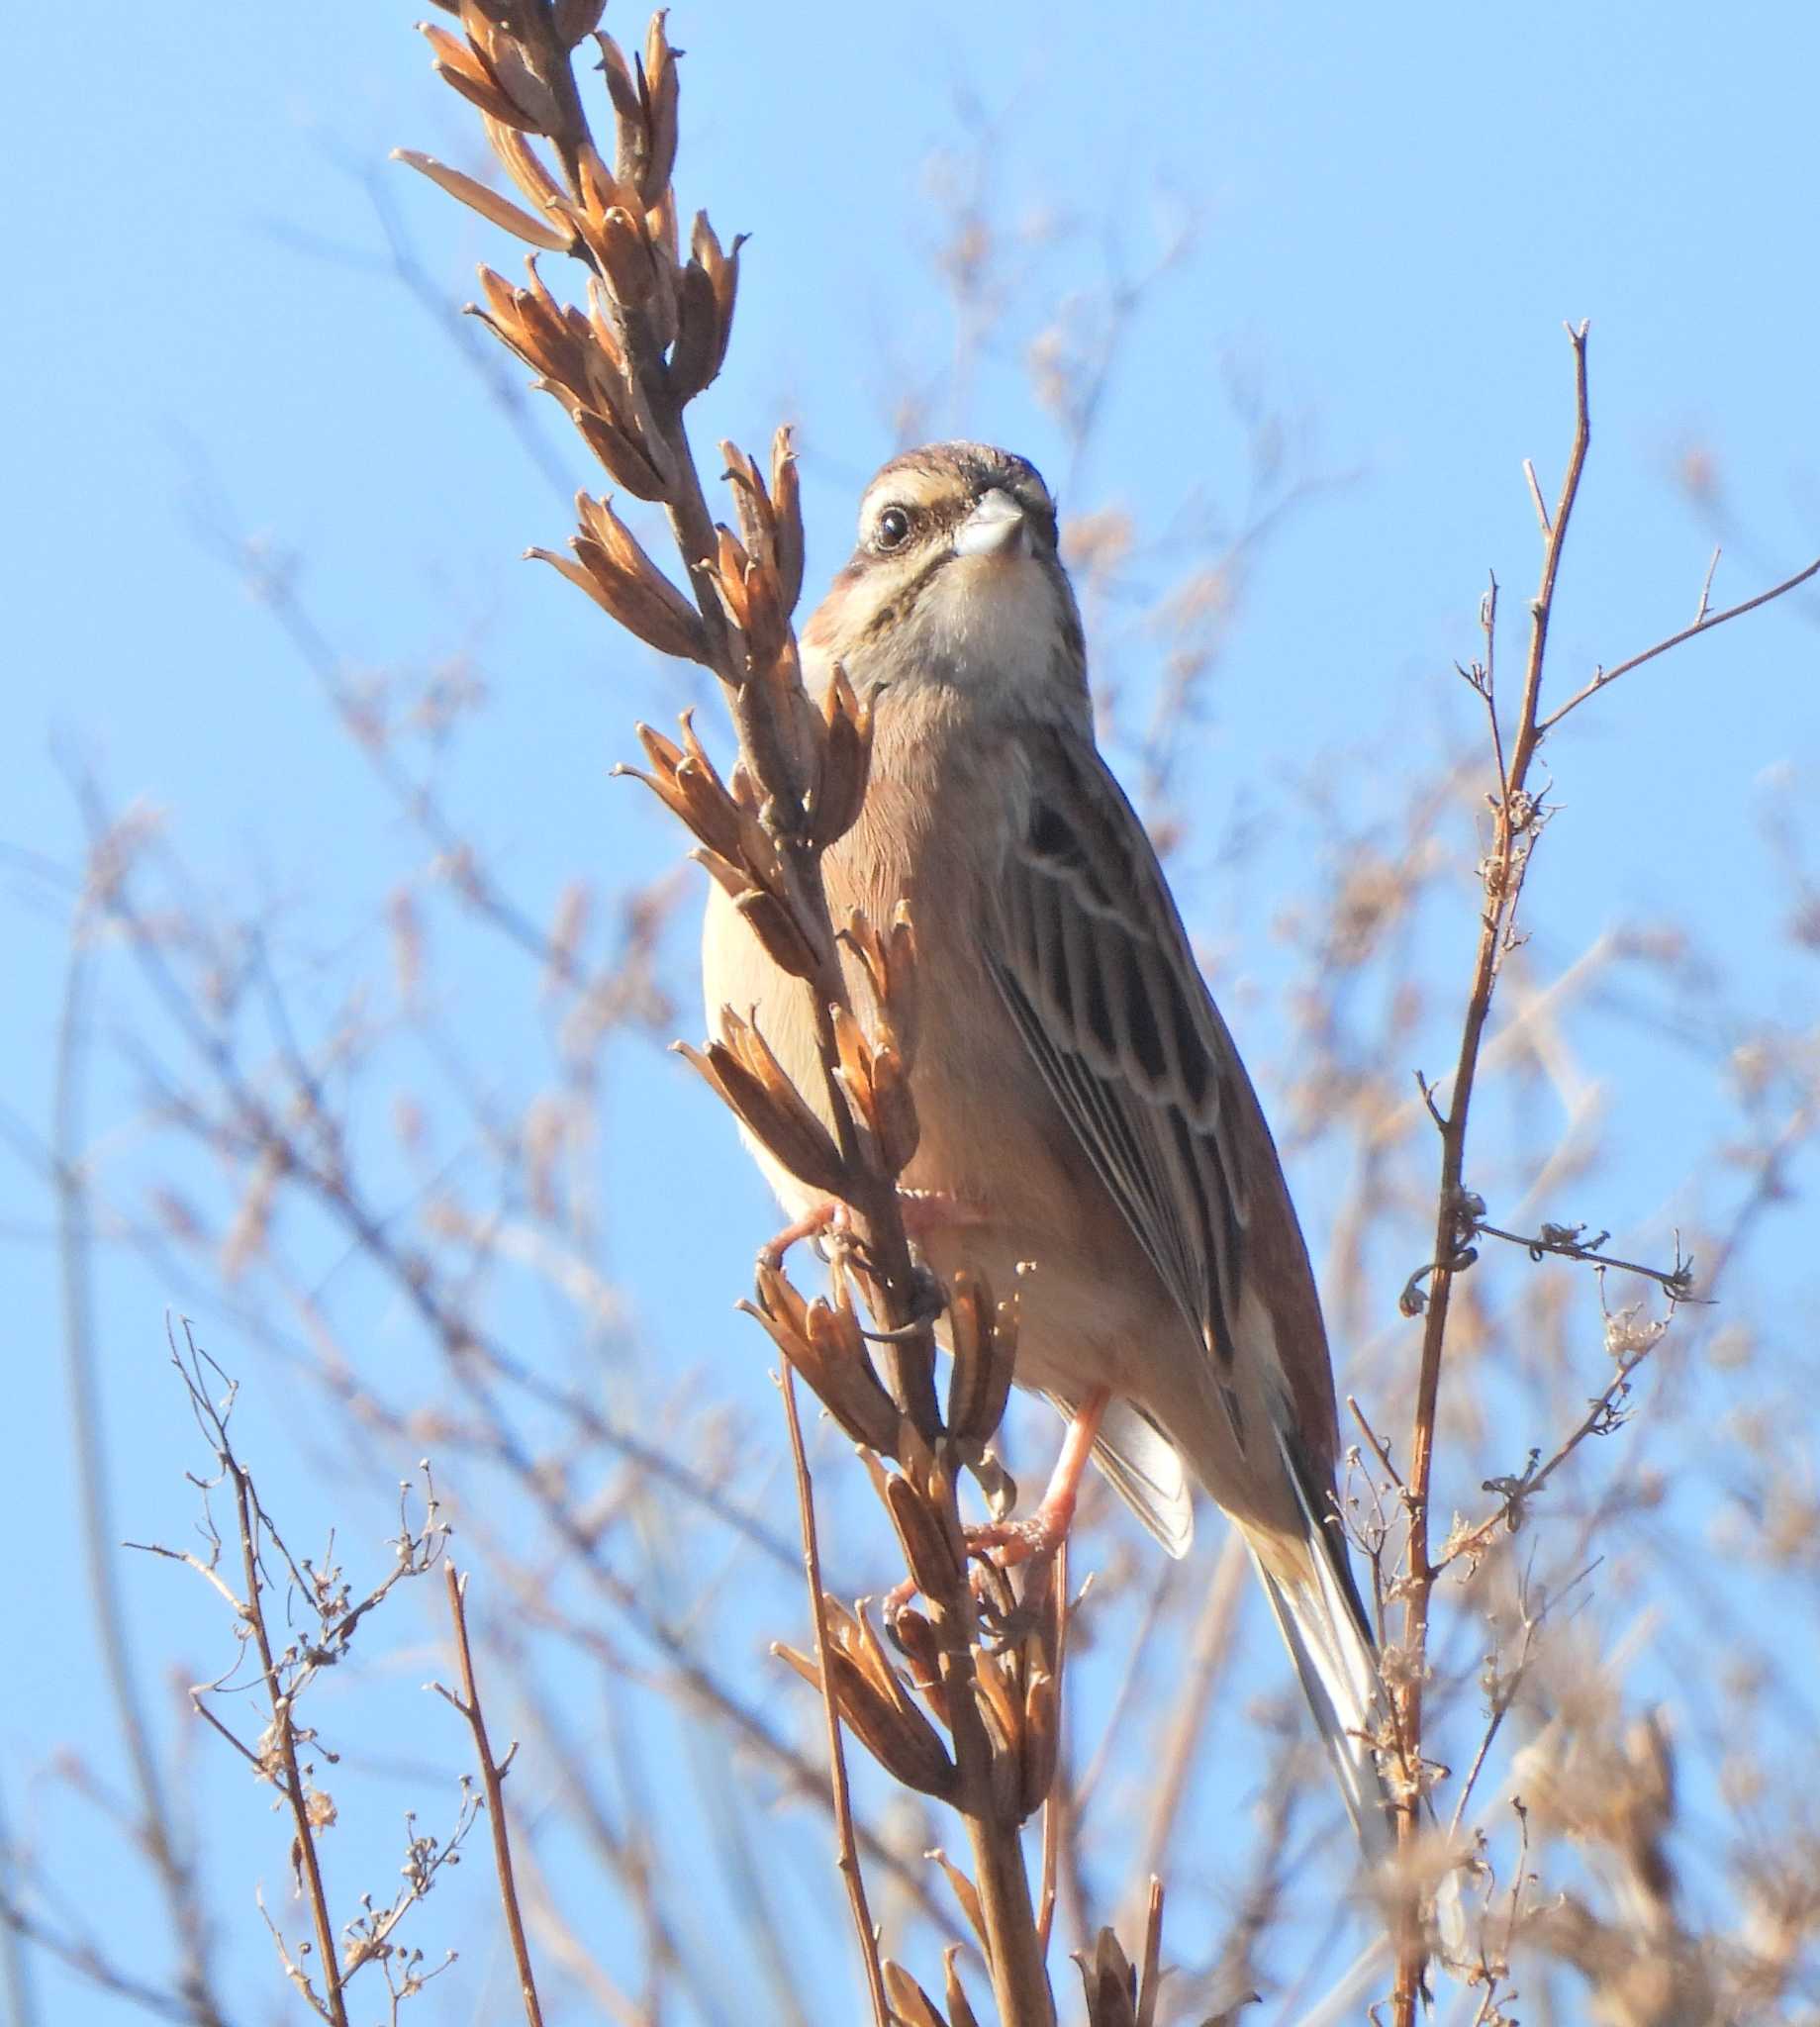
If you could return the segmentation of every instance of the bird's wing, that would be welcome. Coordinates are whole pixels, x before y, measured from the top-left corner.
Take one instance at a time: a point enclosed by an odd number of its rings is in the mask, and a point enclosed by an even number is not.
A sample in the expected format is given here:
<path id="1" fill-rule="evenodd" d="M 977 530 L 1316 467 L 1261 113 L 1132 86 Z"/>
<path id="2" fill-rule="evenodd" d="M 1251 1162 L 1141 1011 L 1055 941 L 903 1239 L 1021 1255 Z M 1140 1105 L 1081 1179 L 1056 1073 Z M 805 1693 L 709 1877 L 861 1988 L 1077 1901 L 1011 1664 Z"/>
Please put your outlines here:
<path id="1" fill-rule="evenodd" d="M 1234 1426 L 1242 1452 L 1290 1439 L 1300 1454 L 1291 1465 L 1304 1503 L 1328 1501 L 1336 1442 L 1332 1381 L 1311 1272 L 1273 1143 L 1231 1037 L 1204 985 L 1158 860 L 1139 820 L 1091 741 L 1080 733 L 1056 728 L 1022 749 L 1031 769 L 1027 813 L 1007 846 L 988 948 L 993 975 L 1053 1096 L 1169 1293 L 1208 1351 L 1229 1417 L 1239 1417 L 1232 1363 L 1241 1352 L 1275 1359 L 1287 1424 L 1269 1432 Z M 1271 1321 L 1269 1345 L 1241 1345 L 1241 1297 L 1253 1291 Z"/>

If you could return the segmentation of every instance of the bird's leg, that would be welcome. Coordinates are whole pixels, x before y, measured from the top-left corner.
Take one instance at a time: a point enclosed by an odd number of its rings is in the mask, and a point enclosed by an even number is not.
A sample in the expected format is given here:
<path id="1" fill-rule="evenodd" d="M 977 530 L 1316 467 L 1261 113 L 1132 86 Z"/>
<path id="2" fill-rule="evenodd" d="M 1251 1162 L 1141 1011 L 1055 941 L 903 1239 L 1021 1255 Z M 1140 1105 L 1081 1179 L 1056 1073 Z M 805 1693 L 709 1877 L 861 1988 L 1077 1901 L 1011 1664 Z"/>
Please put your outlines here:
<path id="1" fill-rule="evenodd" d="M 1044 1494 L 1035 1510 L 1024 1519 L 994 1523 L 967 1531 L 970 1549 L 997 1550 L 1000 1564 L 1006 1567 L 1028 1560 L 1052 1558 L 1066 1538 L 1075 1514 L 1082 1478 L 1092 1453 L 1110 1397 L 1108 1388 L 1094 1388 L 1072 1412 L 1059 1457 Z"/>
<path id="2" fill-rule="evenodd" d="M 844 1228 L 850 1216 L 846 1206 L 835 1199 L 825 1199 L 787 1225 L 760 1249 L 758 1259 L 761 1266 L 776 1272 L 781 1267 L 785 1256 L 794 1245 L 803 1240 L 818 1238 L 832 1229 Z"/>

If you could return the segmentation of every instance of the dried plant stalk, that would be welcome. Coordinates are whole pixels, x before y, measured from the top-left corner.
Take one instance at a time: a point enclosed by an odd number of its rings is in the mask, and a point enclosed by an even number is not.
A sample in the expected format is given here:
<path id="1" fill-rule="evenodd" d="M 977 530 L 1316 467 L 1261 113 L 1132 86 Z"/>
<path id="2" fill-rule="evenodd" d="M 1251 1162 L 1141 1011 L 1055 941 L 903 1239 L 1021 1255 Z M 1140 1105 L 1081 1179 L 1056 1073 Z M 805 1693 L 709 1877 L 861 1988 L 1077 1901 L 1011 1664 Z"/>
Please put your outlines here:
<path id="1" fill-rule="evenodd" d="M 1409 1516 L 1398 1590 L 1403 1605 L 1398 1644 L 1386 1655 L 1400 1841 L 1412 1884 L 1393 1916 L 1396 1963 L 1392 2002 L 1395 2027 L 1415 2027 L 1431 1949 L 1413 1884 L 1421 1876 L 1416 1857 L 1433 1771 L 1424 1753 L 1423 1689 L 1427 1678 L 1431 1607 L 1436 1578 L 1456 1554 L 1471 1554 L 1484 1529 L 1452 1537 L 1438 1559 L 1431 1550 L 1429 1506 L 1440 1385 L 1456 1279 L 1475 1263 L 1478 1236 L 1513 1237 L 1485 1223 L 1485 1203 L 1466 1187 L 1467 1127 L 1485 1032 L 1504 960 L 1517 945 L 1516 915 L 1525 879 L 1551 813 L 1530 783 L 1542 742 L 1567 715 L 1609 682 L 1695 635 L 1791 591 L 1820 572 L 1820 559 L 1759 596 L 1717 613 L 1709 611 L 1710 573 L 1692 626 L 1596 675 L 1550 715 L 1541 708 L 1551 619 L 1570 523 L 1580 492 L 1591 438 L 1586 323 L 1568 328 L 1575 372 L 1575 431 L 1557 503 L 1550 515 L 1530 466 L 1526 468 L 1542 536 L 1540 583 L 1532 602 L 1523 679 L 1513 726 L 1502 724 L 1495 684 L 1496 580 L 1482 607 L 1485 659 L 1461 672 L 1485 704 L 1494 772 L 1491 844 L 1479 869 L 1485 898 L 1446 1110 L 1425 1081 L 1420 1089 L 1441 1139 L 1441 1164 L 1433 1258 L 1404 1288 L 1403 1308 L 1424 1318 L 1408 1471 L 1399 1477 L 1362 1414 L 1359 1420 Z M 1621 1359 L 1618 1375 L 1546 1466 L 1504 1486 L 1506 1520 L 1589 1432 L 1606 1423 L 1631 1368 Z M 1549 1227 L 1529 1245 L 1536 1258 L 1549 1251 L 1640 1273 L 1664 1287 L 1673 1303 L 1692 1293 L 1692 1269 L 1677 1258 L 1673 1271 L 1605 1261 L 1571 1232 Z"/>
<path id="2" fill-rule="evenodd" d="M 807 696 L 791 618 L 802 589 L 805 542 L 789 434 L 777 432 L 766 472 L 734 445 L 722 444 L 735 526 L 714 524 L 688 440 L 684 412 L 724 363 L 737 296 L 738 256 L 697 213 L 684 251 L 674 189 L 678 73 L 660 13 L 632 61 L 610 37 L 597 36 L 614 121 L 612 159 L 596 141 L 576 87 L 572 54 L 597 9 L 521 0 L 462 0 L 460 36 L 430 29 L 436 72 L 480 109 L 501 166 L 541 218 L 470 188 L 425 156 L 401 157 L 462 201 L 539 246 L 556 241 L 586 271 L 586 305 L 559 303 L 529 260 L 527 287 L 483 269 L 484 320 L 561 405 L 615 483 L 663 507 L 690 585 L 686 601 L 608 504 L 581 494 L 572 560 L 535 550 L 642 641 L 715 670 L 737 734 L 740 756 L 729 782 L 714 768 L 685 718 L 680 744 L 642 726 L 647 784 L 698 839 L 697 859 L 730 897 L 769 956 L 811 996 L 823 1087 L 815 1104 L 792 1086 L 763 1035 L 731 1009 L 691 1061 L 744 1124 L 793 1173 L 841 1207 L 835 1302 L 805 1303 L 774 1256 L 762 1264 L 752 1309 L 790 1364 L 865 1450 L 922 1606 L 897 1612 L 893 1632 L 915 1670 L 908 1681 L 860 1612 L 846 1614 L 814 1587 L 816 1661 L 793 1657 L 843 1721 L 899 1779 L 953 1802 L 966 1823 L 976 1878 L 967 1883 L 1004 2027 L 1049 2027 L 1055 2016 L 1020 1835 L 1055 1775 L 1060 1595 L 1024 1598 L 1019 1639 L 998 1642 L 1015 1600 L 1001 1571 L 971 1569 L 956 1496 L 961 1473 L 995 1431 L 1009 1390 L 1016 1315 L 979 1282 L 932 1296 L 906 1233 L 897 1190 L 918 1130 L 909 1078 L 915 1043 L 914 947 L 910 920 L 831 919 L 820 856 L 859 817 L 871 755 L 871 706 L 837 670 L 821 700 Z M 849 1832 L 840 1848 L 878 2018 L 886 2001 Z M 945 1421 L 933 1386 L 935 1303 L 949 1308 L 958 1359 Z M 849 1292 L 856 1284 L 873 1318 L 883 1371 L 876 1370 Z M 867 1017 L 856 1014 L 848 963 L 869 983 Z M 805 1493 L 805 1551 L 813 1556 L 813 1515 Z"/>

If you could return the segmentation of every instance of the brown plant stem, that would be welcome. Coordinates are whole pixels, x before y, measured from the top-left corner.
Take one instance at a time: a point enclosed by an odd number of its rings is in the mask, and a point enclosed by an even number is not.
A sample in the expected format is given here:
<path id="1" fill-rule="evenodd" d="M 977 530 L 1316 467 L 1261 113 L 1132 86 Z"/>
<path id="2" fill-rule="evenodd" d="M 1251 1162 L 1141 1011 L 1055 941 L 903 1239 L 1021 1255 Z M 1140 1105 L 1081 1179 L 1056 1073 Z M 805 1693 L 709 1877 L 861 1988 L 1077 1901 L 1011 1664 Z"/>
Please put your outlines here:
<path id="1" fill-rule="evenodd" d="M 542 2027 L 542 2015 L 517 1892 L 503 1791 L 503 1767 L 493 1758 L 474 1673 L 465 1608 L 465 1580 L 450 1562 L 444 1564 L 445 1585 L 456 1644 L 461 1681 L 460 1695 L 436 1687 L 467 1723 L 472 1733 L 485 1795 L 501 1898 L 511 1941 L 527 2027 Z"/>
<path id="2" fill-rule="evenodd" d="M 1428 1502 L 1444 1347 L 1454 1278 L 1471 1257 L 1462 1253 L 1459 1240 L 1469 1111 L 1484 1034 L 1538 817 L 1525 787 L 1539 740 L 1538 709 L 1551 614 L 1563 550 L 1590 440 L 1585 325 L 1570 330 L 1575 361 L 1576 417 L 1573 442 L 1555 513 L 1546 523 L 1540 584 L 1531 608 L 1530 639 L 1515 735 L 1493 805 L 1493 835 L 1484 874 L 1486 895 L 1448 1108 L 1440 1119 L 1442 1154 L 1433 1259 L 1437 1262 L 1425 1311 L 1406 1496 L 1409 1518 L 1399 1679 L 1391 1693 L 1403 1786 L 1398 1799 L 1398 1847 L 1410 1853 L 1421 1829 L 1424 1779 L 1422 1693 L 1434 1570 L 1430 1560 Z M 1398 1911 L 1393 2004 L 1394 2027 L 1413 2027 L 1428 1954 L 1418 1914 L 1410 1907 Z M 1488 667 L 1484 681 L 1488 708 L 1496 713 Z"/>
<path id="3" fill-rule="evenodd" d="M 1691 625 L 1595 676 L 1550 715 L 1541 714 L 1541 693 L 1553 607 L 1564 546 L 1585 464 L 1591 434 L 1586 364 L 1587 325 L 1569 328 L 1575 365 L 1575 430 L 1554 516 L 1546 511 L 1532 467 L 1525 467 L 1543 538 L 1540 584 L 1534 598 L 1523 683 L 1507 757 L 1497 708 L 1492 661 L 1497 589 L 1494 577 L 1481 612 L 1487 654 L 1467 678 L 1485 701 L 1497 778 L 1490 846 L 1480 868 L 1485 894 L 1457 1059 L 1445 1112 L 1424 1081 L 1423 1097 L 1439 1130 L 1442 1152 L 1430 1287 L 1424 1299 L 1412 1281 L 1404 1302 L 1422 1308 L 1424 1320 L 1408 1473 L 1398 1487 L 1408 1513 L 1399 1665 L 1391 1698 L 1399 1772 L 1398 1840 L 1409 1853 L 1424 1819 L 1423 1699 L 1431 1598 L 1436 1578 L 1450 1556 L 1437 1563 L 1430 1552 L 1429 1499 L 1442 1366 L 1454 1280 L 1475 1260 L 1471 1241 L 1482 1232 L 1501 1238 L 1518 1237 L 1489 1226 L 1464 1182 L 1468 1120 L 1488 1016 L 1503 958 L 1515 944 L 1514 921 L 1530 860 L 1548 817 L 1529 781 L 1541 741 L 1570 712 L 1616 679 L 1685 640 L 1781 596 L 1820 572 L 1820 559 L 1766 592 L 1716 614 L 1709 612 L 1710 568 Z M 1394 1926 L 1396 1961 L 1392 2002 L 1394 2027 L 1413 2027 L 1426 1969 L 1428 1950 L 1412 1904 L 1399 1911 Z M 1629 1369 L 1624 1368 L 1546 1469 L 1551 1473 L 1611 1410 Z M 1516 1238 L 1533 1249 L 1598 1259 L 1592 1249 Z M 1679 1261 L 1673 1277 L 1638 1268 L 1663 1283 L 1673 1299 L 1686 1291 Z M 1477 1545 L 1494 1523 L 1486 1522 L 1468 1539 Z M 1373 1445 L 1388 1470 L 1388 1455 L 1373 1437 Z"/>
<path id="4" fill-rule="evenodd" d="M 829 1775 L 836 1831 L 836 1865 L 844 1880 L 861 1953 L 875 2027 L 890 2027 L 890 2008 L 878 1947 L 857 1849 L 841 1727 L 834 1690 L 813 1492 L 796 1397 L 793 1371 L 787 1361 L 782 1363 L 778 1381 L 785 1408 L 797 1486 L 805 1567 L 815 1636 L 815 1660 L 820 1677 L 829 1755 Z"/>
<path id="5" fill-rule="evenodd" d="M 283 1774 L 282 1787 L 292 1815 L 294 1831 L 293 1859 L 309 1901 L 324 1984 L 324 2002 L 318 2003 L 305 1987 L 321 2016 L 338 2027 L 348 2027 L 341 1973 L 298 1754 L 291 1698 L 283 1688 L 261 1601 L 263 1581 L 259 1565 L 256 1506 L 249 1474 L 223 1445 L 220 1460 L 233 1485 L 246 1592 L 240 1610 L 255 1642 L 272 1716 L 271 1730 Z"/>

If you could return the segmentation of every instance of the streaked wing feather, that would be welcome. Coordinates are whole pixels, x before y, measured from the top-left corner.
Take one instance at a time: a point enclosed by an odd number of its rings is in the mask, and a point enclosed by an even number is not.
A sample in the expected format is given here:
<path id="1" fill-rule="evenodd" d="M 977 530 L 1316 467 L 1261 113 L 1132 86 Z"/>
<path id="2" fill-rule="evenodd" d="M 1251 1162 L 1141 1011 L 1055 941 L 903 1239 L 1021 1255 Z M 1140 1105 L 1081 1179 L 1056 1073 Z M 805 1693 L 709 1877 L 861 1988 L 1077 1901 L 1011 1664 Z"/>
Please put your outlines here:
<path id="1" fill-rule="evenodd" d="M 1221 1128 L 1237 1058 L 1202 982 L 1152 848 L 1134 813 L 1091 744 L 1059 734 L 1032 743 L 1033 789 L 1026 834 L 1011 845 L 1000 889 L 998 933 L 989 941 L 995 975 L 1018 1029 L 1097 1170 L 1172 1297 L 1223 1366 L 1233 1357 L 1244 1228 L 1243 1201 Z"/>

